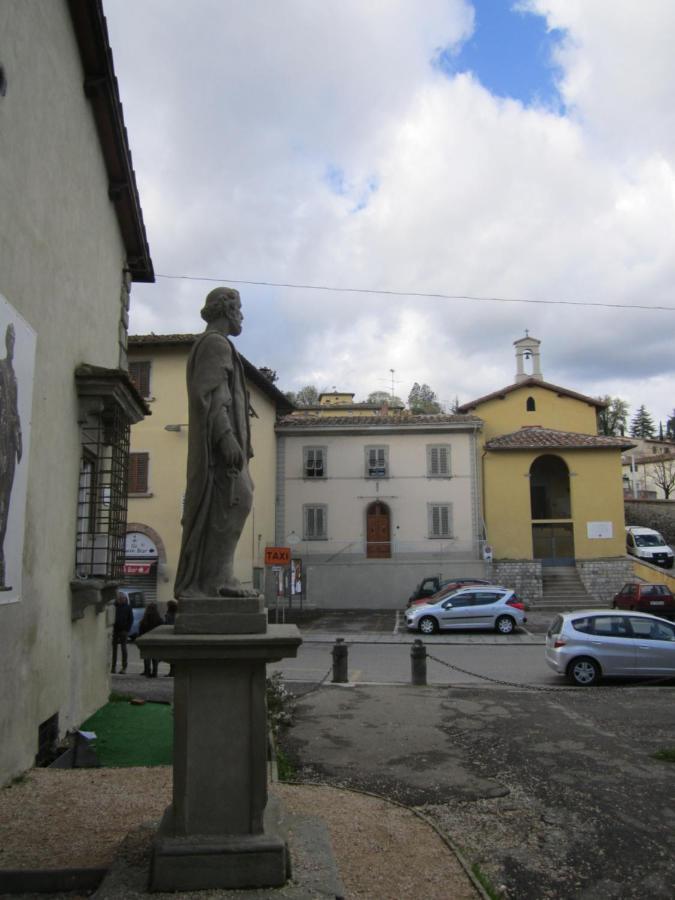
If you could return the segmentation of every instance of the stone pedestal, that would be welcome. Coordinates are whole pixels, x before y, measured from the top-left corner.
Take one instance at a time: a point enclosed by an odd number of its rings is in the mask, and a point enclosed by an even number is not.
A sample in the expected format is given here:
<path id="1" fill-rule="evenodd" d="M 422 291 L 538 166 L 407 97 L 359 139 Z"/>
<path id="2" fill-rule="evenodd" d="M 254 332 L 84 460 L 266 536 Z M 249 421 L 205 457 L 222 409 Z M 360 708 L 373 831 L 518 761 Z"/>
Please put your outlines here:
<path id="1" fill-rule="evenodd" d="M 177 633 L 173 626 L 162 626 L 136 640 L 143 658 L 156 658 L 174 664 L 174 770 L 173 803 L 164 815 L 154 846 L 150 886 L 155 891 L 184 891 L 219 888 L 274 887 L 286 882 L 288 865 L 285 841 L 277 831 L 267 803 L 267 724 L 265 691 L 266 663 L 296 656 L 301 637 L 295 625 L 272 625 L 263 633 Z"/>

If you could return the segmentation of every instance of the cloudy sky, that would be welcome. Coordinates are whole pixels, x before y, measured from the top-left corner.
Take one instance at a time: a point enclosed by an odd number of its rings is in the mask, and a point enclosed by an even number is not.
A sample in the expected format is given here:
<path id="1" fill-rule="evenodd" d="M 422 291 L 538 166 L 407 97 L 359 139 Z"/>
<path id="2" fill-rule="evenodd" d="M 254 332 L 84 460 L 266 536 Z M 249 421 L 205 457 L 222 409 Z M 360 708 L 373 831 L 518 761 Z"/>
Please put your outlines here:
<path id="1" fill-rule="evenodd" d="M 277 370 L 281 390 L 296 390 L 306 384 L 354 392 L 359 401 L 375 390 L 393 389 L 405 400 L 414 381 L 429 383 L 444 404 L 467 401 L 514 381 L 514 341 L 528 332 L 540 339 L 544 378 L 591 395 L 618 395 L 664 420 L 675 407 L 675 58 L 675 3 L 668 0 L 295 0 L 103 0 L 157 282 L 133 288 L 131 330 L 138 334 L 200 331 L 199 307 L 206 292 L 218 283 L 236 285 L 242 295 L 246 323 L 238 346 L 252 363 Z"/>

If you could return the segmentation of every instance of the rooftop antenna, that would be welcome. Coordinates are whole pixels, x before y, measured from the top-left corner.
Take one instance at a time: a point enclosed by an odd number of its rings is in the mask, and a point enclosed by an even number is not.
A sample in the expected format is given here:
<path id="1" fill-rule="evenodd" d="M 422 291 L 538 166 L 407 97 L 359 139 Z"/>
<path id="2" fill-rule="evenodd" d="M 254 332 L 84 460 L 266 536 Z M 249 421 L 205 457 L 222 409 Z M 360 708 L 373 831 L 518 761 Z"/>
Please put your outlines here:
<path id="1" fill-rule="evenodd" d="M 395 394 L 395 385 L 401 383 L 400 380 L 396 380 L 394 377 L 395 373 L 395 369 L 390 368 L 391 377 L 390 382 L 391 380 L 391 397 L 393 398 Z M 389 379 L 379 379 L 382 381 L 389 381 Z"/>

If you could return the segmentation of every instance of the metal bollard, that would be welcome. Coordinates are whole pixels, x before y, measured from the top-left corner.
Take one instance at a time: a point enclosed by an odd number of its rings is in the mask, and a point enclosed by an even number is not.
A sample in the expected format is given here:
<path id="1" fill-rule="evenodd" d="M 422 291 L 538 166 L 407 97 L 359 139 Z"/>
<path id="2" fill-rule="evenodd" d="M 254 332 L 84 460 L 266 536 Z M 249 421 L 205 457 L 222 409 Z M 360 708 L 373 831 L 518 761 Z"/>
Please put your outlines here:
<path id="1" fill-rule="evenodd" d="M 421 639 L 415 639 L 411 647 L 411 663 L 412 685 L 427 686 L 427 651 Z"/>
<path id="2" fill-rule="evenodd" d="M 333 662 L 333 674 L 332 683 L 348 683 L 348 645 L 345 644 L 343 638 L 337 638 L 332 650 Z"/>

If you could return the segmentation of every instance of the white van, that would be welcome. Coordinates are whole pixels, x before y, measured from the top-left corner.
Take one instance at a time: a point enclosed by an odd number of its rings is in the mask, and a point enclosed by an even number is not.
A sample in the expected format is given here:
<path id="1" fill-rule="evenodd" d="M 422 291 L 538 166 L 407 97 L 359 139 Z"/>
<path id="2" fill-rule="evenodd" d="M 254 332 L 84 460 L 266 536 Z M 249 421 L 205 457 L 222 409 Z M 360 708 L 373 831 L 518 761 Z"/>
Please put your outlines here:
<path id="1" fill-rule="evenodd" d="M 649 528 L 636 526 L 626 526 L 627 552 L 632 555 L 647 562 L 667 568 L 673 568 L 674 552 L 666 543 L 661 534 L 657 531 Z"/>

